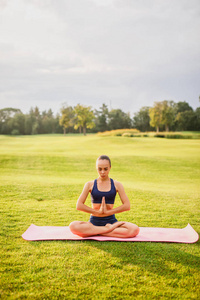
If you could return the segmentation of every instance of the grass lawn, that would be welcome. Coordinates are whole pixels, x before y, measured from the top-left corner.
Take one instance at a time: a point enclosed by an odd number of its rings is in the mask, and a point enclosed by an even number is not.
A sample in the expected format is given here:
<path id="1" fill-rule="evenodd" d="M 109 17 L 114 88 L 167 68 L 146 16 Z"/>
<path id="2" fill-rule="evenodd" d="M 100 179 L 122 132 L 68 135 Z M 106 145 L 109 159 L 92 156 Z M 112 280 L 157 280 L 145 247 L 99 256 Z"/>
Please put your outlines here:
<path id="1" fill-rule="evenodd" d="M 179 140 L 148 138 L 101 137 L 94 135 L 83 136 L 77 135 L 41 135 L 39 136 L 22 136 L 16 137 L 0 136 L 0 182 L 1 222 L 0 231 L 1 253 L 1 299 L 191 299 L 200 299 L 200 241 L 194 244 L 109 242 L 83 241 L 60 241 L 28 242 L 22 239 L 21 235 L 32 223 L 40 226 L 45 225 L 66 226 L 73 220 L 88 220 L 89 215 L 75 210 L 76 202 L 85 182 L 96 178 L 95 161 L 100 154 L 110 155 L 112 162 L 111 177 L 123 183 L 131 203 L 131 210 L 117 215 L 118 219 L 133 222 L 140 226 L 184 228 L 188 223 L 200 234 L 200 140 Z M 86 204 L 90 205 L 89 197 Z M 116 205 L 120 203 L 118 197 Z"/>

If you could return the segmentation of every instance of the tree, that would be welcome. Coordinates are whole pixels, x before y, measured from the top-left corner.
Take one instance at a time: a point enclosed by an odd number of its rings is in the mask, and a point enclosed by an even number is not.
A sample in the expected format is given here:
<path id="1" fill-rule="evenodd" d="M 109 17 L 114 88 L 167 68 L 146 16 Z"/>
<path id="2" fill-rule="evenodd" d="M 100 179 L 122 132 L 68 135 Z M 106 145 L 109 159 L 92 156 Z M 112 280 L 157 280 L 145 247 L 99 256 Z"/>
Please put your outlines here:
<path id="1" fill-rule="evenodd" d="M 53 113 L 51 109 L 47 110 L 49 111 L 43 111 L 41 115 L 41 125 L 40 132 L 43 133 L 54 133 L 55 131 L 56 124 L 56 120 L 53 115 Z"/>
<path id="2" fill-rule="evenodd" d="M 193 111 L 192 107 L 185 101 L 183 102 L 178 102 L 176 105 L 176 112 L 177 114 L 182 112 L 189 111 Z"/>
<path id="3" fill-rule="evenodd" d="M 74 109 L 75 116 L 74 121 L 75 123 L 74 128 L 76 129 L 80 128 L 79 129 L 81 133 L 81 128 L 83 128 L 83 132 L 85 136 L 86 134 L 86 128 L 90 128 L 91 129 L 95 127 L 95 125 L 94 121 L 95 117 L 93 112 L 90 106 L 89 107 L 80 105 L 81 104 L 77 104 L 75 108 Z"/>
<path id="4" fill-rule="evenodd" d="M 26 115 L 25 120 L 25 130 L 26 134 L 40 134 L 41 132 L 41 117 L 40 112 L 38 107 L 36 106 L 35 108 L 31 108 L 29 112 L 30 113 Z"/>
<path id="5" fill-rule="evenodd" d="M 180 102 L 176 103 L 175 104 L 175 114 L 173 128 L 175 131 L 182 130 L 181 128 L 182 128 L 181 122 L 178 121 L 179 117 L 178 118 L 179 113 L 181 113 L 187 111 L 193 111 L 192 107 L 185 101 Z"/>
<path id="6" fill-rule="evenodd" d="M 25 133 L 25 115 L 21 112 L 17 112 L 9 121 L 11 129 L 11 134 L 19 134 L 24 135 Z"/>
<path id="7" fill-rule="evenodd" d="M 106 104 L 102 104 L 102 107 L 100 107 L 100 110 L 95 110 L 95 120 L 96 130 L 99 131 L 103 132 L 104 131 L 108 130 L 108 120 L 109 112 Z"/>
<path id="8" fill-rule="evenodd" d="M 142 107 L 139 112 L 135 113 L 133 119 L 133 127 L 134 127 L 143 132 L 152 130 L 151 129 L 150 122 L 149 111 L 149 107 Z"/>
<path id="9" fill-rule="evenodd" d="M 109 129 L 113 130 L 117 129 L 130 128 L 132 127 L 132 122 L 130 116 L 130 114 L 128 113 L 123 112 L 121 109 L 113 109 L 109 112 L 109 116 L 108 123 Z"/>
<path id="10" fill-rule="evenodd" d="M 179 129 L 182 130 L 194 130 L 196 123 L 196 116 L 194 111 L 189 110 L 189 111 L 180 112 L 178 113 L 176 118 L 178 122 Z"/>
<path id="11" fill-rule="evenodd" d="M 12 126 L 11 121 L 15 114 L 20 113 L 21 113 L 21 111 L 20 109 L 10 108 L 3 108 L 5 109 L 0 109 L 0 133 L 5 134 L 10 134 L 12 130 Z"/>
<path id="12" fill-rule="evenodd" d="M 72 107 L 70 106 L 64 107 L 64 105 L 61 109 L 61 112 L 62 114 L 59 120 L 59 124 L 63 127 L 64 131 L 64 134 L 66 134 L 66 129 L 72 127 L 74 125 L 74 121 L 75 113 Z"/>
<path id="13" fill-rule="evenodd" d="M 156 127 L 156 131 L 159 132 L 159 129 L 162 124 L 162 103 L 160 102 L 155 102 L 154 105 L 154 107 L 149 109 L 150 123 L 150 124 L 152 127 Z"/>
<path id="14" fill-rule="evenodd" d="M 169 130 L 169 127 L 172 126 L 175 120 L 175 103 L 173 101 L 169 101 L 165 100 L 166 101 L 161 102 L 162 106 L 162 124 L 165 125 L 165 129 L 168 133 Z"/>
<path id="15" fill-rule="evenodd" d="M 195 113 L 196 120 L 195 121 L 195 130 L 200 131 L 200 107 L 197 107 Z"/>

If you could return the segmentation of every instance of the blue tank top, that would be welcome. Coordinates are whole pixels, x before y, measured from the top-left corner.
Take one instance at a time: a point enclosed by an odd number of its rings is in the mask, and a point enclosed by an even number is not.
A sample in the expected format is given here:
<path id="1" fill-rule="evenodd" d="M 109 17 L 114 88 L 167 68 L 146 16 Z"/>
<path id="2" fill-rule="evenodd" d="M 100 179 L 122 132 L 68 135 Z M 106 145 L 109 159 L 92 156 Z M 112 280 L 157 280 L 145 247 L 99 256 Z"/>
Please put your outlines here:
<path id="1" fill-rule="evenodd" d="M 110 179 L 111 183 L 111 187 L 110 191 L 99 191 L 97 187 L 97 179 L 95 179 L 94 182 L 93 188 L 91 192 L 91 199 L 92 203 L 100 203 L 102 202 L 102 198 L 105 197 L 105 200 L 106 204 L 114 204 L 116 194 L 116 190 L 113 179 Z"/>

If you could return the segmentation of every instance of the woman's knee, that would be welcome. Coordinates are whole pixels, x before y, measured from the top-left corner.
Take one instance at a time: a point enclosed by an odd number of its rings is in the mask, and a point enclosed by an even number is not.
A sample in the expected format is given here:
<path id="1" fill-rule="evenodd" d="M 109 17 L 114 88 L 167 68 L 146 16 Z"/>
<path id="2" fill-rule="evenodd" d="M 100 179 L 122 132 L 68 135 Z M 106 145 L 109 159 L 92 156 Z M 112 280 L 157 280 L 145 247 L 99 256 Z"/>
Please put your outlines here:
<path id="1" fill-rule="evenodd" d="M 80 221 L 74 221 L 70 223 L 69 226 L 69 227 L 72 232 L 76 232 L 79 228 L 80 224 Z"/>
<path id="2" fill-rule="evenodd" d="M 136 225 L 134 225 L 134 236 L 137 236 L 139 234 L 140 230 L 140 228 Z"/>
<path id="3" fill-rule="evenodd" d="M 140 230 L 138 226 L 134 224 L 133 225 L 132 223 L 128 225 L 128 228 L 127 237 L 134 237 L 138 235 Z"/>

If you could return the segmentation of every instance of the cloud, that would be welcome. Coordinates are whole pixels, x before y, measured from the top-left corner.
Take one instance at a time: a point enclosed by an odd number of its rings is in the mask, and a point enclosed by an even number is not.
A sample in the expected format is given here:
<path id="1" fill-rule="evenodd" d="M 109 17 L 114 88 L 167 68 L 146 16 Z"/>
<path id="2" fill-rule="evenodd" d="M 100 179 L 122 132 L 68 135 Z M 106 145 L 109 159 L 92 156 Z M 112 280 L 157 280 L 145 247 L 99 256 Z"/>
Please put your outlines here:
<path id="1" fill-rule="evenodd" d="M 51 108 L 56 111 L 61 107 L 61 103 L 68 102 L 70 106 L 80 103 L 98 108 L 103 102 L 115 108 L 119 107 L 127 111 L 136 112 L 143 106 L 152 106 L 154 101 L 161 101 L 165 99 L 177 101 L 187 101 L 195 108 L 199 105 L 198 98 L 200 93 L 199 89 L 200 65 L 199 53 L 200 47 L 199 35 L 200 21 L 200 2 L 196 0 L 161 1 L 157 0 L 140 0 L 136 1 L 128 0 L 84 0 L 58 0 L 28 0 L 17 0 L 15 1 L 0 1 L 0 12 L 1 17 L 0 32 L 1 37 L 0 50 L 0 74 L 2 83 L 0 89 L 0 107 L 14 106 L 26 111 L 32 106 L 38 105 L 42 109 Z"/>

